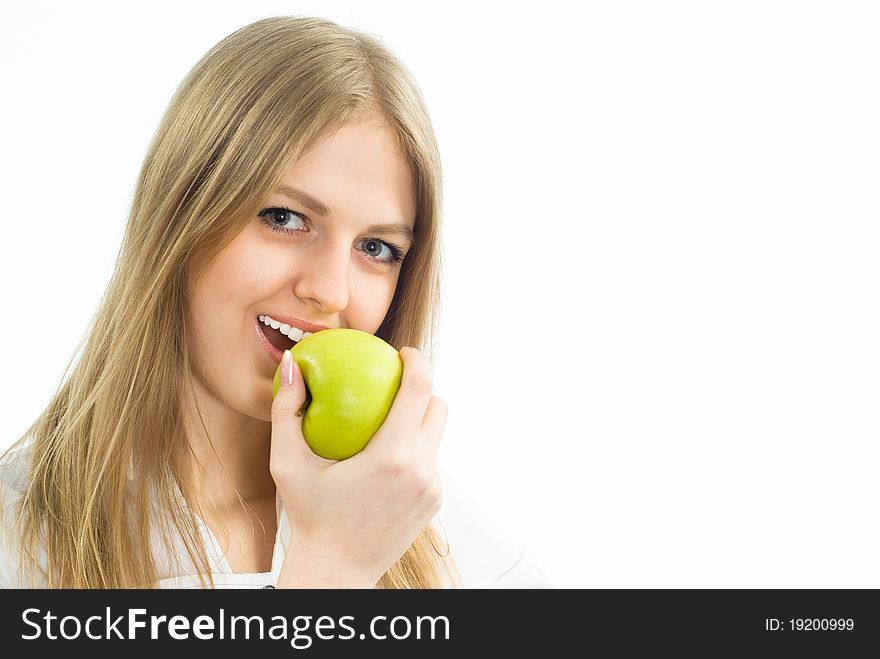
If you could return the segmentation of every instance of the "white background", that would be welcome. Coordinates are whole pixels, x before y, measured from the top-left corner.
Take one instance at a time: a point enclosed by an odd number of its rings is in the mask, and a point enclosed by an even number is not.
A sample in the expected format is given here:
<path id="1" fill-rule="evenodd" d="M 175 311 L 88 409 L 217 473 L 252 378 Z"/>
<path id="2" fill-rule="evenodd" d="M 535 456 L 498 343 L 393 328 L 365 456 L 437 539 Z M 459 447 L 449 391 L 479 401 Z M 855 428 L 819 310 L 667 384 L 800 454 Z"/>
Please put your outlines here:
<path id="1" fill-rule="evenodd" d="M 416 3 L 214 1 L 124 4 L 30 2 L 4 6 L 0 19 L 2 236 L 0 278 L 3 313 L 0 448 L 17 438 L 47 403 L 95 310 L 115 263 L 135 180 L 150 139 L 177 83 L 212 45 L 241 26 L 272 14 L 318 15 L 380 36 L 415 74 L 428 103 L 441 147 L 446 183 L 444 313 L 434 389 L 451 406 L 441 464 L 478 499 L 499 528 L 529 547 L 559 587 L 880 587 L 878 511 L 880 206 L 880 19 L 871 2 L 641 2 L 437 5 L 429 10 Z"/>

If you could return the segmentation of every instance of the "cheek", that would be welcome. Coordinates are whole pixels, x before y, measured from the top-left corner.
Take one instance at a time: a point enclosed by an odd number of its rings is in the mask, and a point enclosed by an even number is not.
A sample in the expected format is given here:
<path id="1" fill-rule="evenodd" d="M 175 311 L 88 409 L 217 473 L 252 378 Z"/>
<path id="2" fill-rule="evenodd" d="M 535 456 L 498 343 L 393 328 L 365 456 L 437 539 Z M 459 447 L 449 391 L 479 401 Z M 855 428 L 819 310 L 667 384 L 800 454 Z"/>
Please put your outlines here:
<path id="1" fill-rule="evenodd" d="M 205 269 L 191 291 L 191 302 L 196 326 L 194 330 L 200 345 L 223 346 L 235 337 L 226 336 L 230 331 L 238 332 L 255 300 L 266 296 L 282 275 L 281 269 L 273 266 L 273 254 L 260 247 L 259 241 L 253 240 L 246 230 L 227 247 L 215 256 Z"/>
<path id="2" fill-rule="evenodd" d="M 390 277 L 384 278 L 372 278 L 359 282 L 352 295 L 348 312 L 350 326 L 374 333 L 383 322 L 394 296 L 398 277 Z"/>
<path id="3" fill-rule="evenodd" d="M 210 299 L 214 305 L 225 307 L 239 307 L 252 304 L 254 300 L 267 296 L 282 285 L 289 269 L 289 253 L 282 249 L 272 249 L 249 227 L 238 236 L 214 261 L 206 274 L 206 299 Z"/>

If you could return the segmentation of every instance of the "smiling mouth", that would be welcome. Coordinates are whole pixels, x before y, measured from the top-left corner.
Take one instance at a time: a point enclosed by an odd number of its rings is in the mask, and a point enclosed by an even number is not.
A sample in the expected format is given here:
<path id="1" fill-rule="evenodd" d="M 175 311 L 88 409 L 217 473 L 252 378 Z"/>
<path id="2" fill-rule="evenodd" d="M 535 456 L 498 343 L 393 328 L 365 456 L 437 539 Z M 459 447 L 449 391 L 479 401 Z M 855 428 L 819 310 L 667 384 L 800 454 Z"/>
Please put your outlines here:
<path id="1" fill-rule="evenodd" d="M 270 316 L 266 315 L 259 315 L 257 319 L 261 331 L 270 345 L 280 352 L 290 349 L 303 339 L 311 336 L 314 332 L 302 330 L 298 327 L 276 320 Z M 315 331 L 321 331 L 319 328 Z"/>
<path id="2" fill-rule="evenodd" d="M 274 328 L 264 322 L 263 317 L 259 317 L 258 320 L 259 327 L 263 334 L 272 346 L 273 346 L 281 352 L 292 348 L 297 342 L 281 331 L 281 328 Z"/>
<path id="3" fill-rule="evenodd" d="M 260 329 L 271 344 L 281 352 L 292 348 L 297 342 L 290 338 L 279 330 L 260 322 Z"/>

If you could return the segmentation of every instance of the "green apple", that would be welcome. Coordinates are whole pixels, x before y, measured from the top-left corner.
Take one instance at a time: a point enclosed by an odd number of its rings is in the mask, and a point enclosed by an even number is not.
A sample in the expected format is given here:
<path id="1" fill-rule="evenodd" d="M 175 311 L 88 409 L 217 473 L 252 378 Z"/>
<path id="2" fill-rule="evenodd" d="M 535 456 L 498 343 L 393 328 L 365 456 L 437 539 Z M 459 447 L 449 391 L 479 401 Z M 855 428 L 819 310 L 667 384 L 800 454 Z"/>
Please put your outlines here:
<path id="1" fill-rule="evenodd" d="M 346 459 L 362 450 L 385 420 L 400 385 L 403 369 L 401 357 L 393 347 L 375 335 L 357 330 L 341 328 L 320 331 L 303 339 L 291 349 L 292 356 L 301 370 L 307 391 L 306 408 L 302 425 L 304 438 L 314 452 L 320 456 L 334 460 Z M 280 388 L 280 363 L 274 377 L 273 399 Z"/>

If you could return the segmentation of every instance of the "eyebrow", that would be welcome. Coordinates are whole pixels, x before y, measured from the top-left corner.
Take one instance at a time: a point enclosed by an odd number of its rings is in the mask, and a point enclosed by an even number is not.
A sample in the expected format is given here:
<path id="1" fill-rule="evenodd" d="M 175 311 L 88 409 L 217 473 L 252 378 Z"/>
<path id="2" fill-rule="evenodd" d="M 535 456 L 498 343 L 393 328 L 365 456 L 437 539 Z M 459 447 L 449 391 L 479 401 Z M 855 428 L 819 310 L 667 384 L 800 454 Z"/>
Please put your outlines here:
<path id="1" fill-rule="evenodd" d="M 311 195 L 302 190 L 285 184 L 280 184 L 277 189 L 278 193 L 301 203 L 310 209 L 311 211 L 323 216 L 329 215 L 329 210 L 326 205 Z M 405 236 L 412 242 L 414 242 L 414 237 L 412 229 L 405 223 L 396 222 L 385 224 L 375 224 L 367 227 L 366 232 L 376 234 L 400 234 Z"/>

